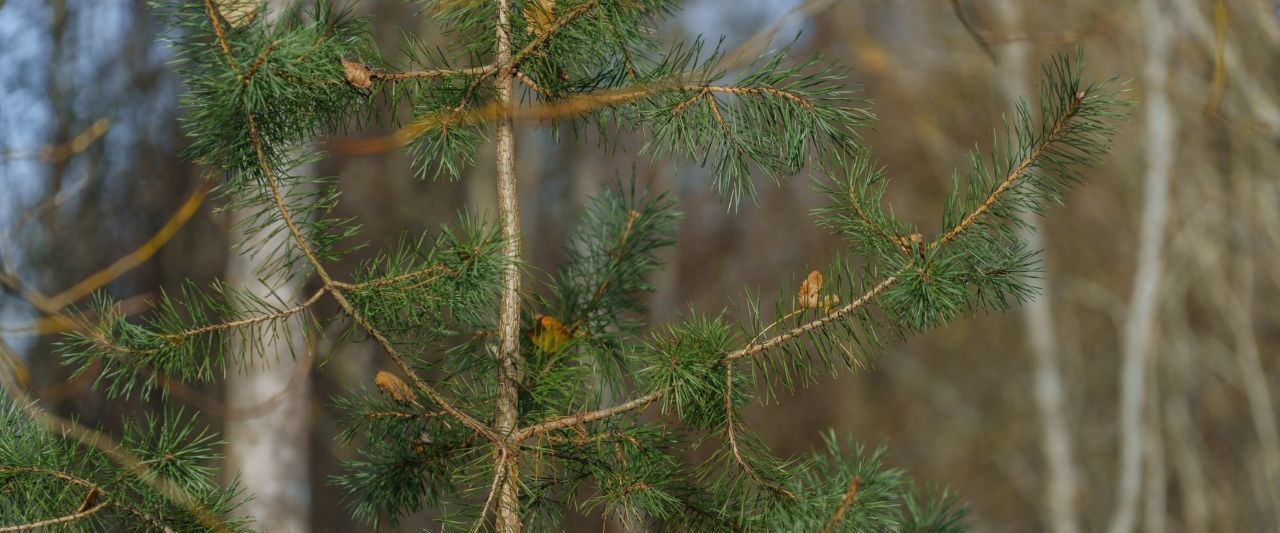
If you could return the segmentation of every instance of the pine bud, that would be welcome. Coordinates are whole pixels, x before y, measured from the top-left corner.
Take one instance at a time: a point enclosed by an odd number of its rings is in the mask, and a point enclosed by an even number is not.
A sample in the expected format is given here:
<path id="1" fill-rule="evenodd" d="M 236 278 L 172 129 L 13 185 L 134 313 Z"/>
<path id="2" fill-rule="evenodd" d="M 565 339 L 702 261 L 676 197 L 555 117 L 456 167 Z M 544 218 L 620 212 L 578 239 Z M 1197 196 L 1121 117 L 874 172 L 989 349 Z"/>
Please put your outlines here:
<path id="1" fill-rule="evenodd" d="M 365 64 L 343 58 L 341 61 L 343 68 L 346 81 L 354 87 L 361 89 L 369 89 L 372 85 L 372 70 Z"/>

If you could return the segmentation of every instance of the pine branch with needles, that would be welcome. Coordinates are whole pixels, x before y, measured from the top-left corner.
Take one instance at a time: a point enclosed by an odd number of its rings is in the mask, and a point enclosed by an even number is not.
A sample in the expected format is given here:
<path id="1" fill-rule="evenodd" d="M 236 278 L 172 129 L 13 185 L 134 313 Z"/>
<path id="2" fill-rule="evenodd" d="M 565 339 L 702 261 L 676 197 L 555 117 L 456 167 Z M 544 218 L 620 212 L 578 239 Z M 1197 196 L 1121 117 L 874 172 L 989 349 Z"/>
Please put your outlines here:
<path id="1" fill-rule="evenodd" d="M 1080 55 L 1056 57 L 1045 69 L 1035 109 L 1024 103 L 956 178 L 936 235 L 898 218 L 884 200 L 890 174 L 860 145 L 857 131 L 874 120 L 845 68 L 816 56 L 795 61 L 787 46 L 740 65 L 702 41 L 664 46 L 651 31 L 679 7 L 674 0 L 440 0 L 423 2 L 424 12 L 447 27 L 451 45 L 438 51 L 408 36 L 398 59 L 385 59 L 362 21 L 322 1 L 309 8 L 295 7 L 271 24 L 254 1 L 159 2 L 157 10 L 171 25 L 185 83 L 187 157 L 214 170 L 222 200 L 247 214 L 249 230 L 283 221 L 286 232 L 268 241 L 243 243 L 239 252 L 267 254 L 267 269 L 306 275 L 310 290 L 301 304 L 286 304 L 213 286 L 164 297 L 147 318 L 124 317 L 103 300 L 96 325 L 65 340 L 62 357 L 81 371 L 102 368 L 97 385 L 115 396 L 150 396 L 164 380 L 201 384 L 222 376 L 230 353 L 254 353 L 252 341 L 286 328 L 339 324 L 351 338 L 371 342 L 391 366 L 334 400 L 349 417 L 341 441 L 358 449 L 334 482 L 346 491 L 350 513 L 379 528 L 427 508 L 438 512 L 442 529 L 514 531 L 555 529 L 569 510 L 609 517 L 638 528 L 683 530 L 962 531 L 964 510 L 947 491 L 916 491 L 903 472 L 884 466 L 885 454 L 829 435 L 824 449 L 796 457 L 777 457 L 743 418 L 741 409 L 811 385 L 819 374 L 869 368 L 886 342 L 927 331 L 981 310 L 1001 311 L 1033 296 L 1038 254 L 1017 236 L 1021 217 L 1060 202 L 1107 150 L 1124 103 L 1115 83 L 1086 84 Z M 679 158 L 711 170 L 711 185 L 731 207 L 756 194 L 756 179 L 781 180 L 808 172 L 829 202 L 814 213 L 817 225 L 846 238 L 849 246 L 780 286 L 770 306 L 753 294 L 717 313 L 691 313 L 672 324 L 647 324 L 644 301 L 662 248 L 676 245 L 677 205 L 662 193 L 618 184 L 588 202 L 567 242 L 564 266 L 540 280 L 528 275 L 521 254 L 514 129 L 550 127 L 558 142 L 576 142 L 588 126 L 608 145 L 627 130 L 644 137 L 641 159 Z M 405 238 L 350 272 L 339 272 L 336 262 L 361 243 L 358 223 L 333 216 L 341 190 L 331 178 L 302 186 L 293 169 L 322 155 L 310 147 L 318 137 L 385 124 L 396 126 L 394 135 L 361 141 L 363 149 L 400 148 L 413 156 L 417 177 L 462 177 L 491 138 L 498 167 L 498 220 L 467 216 L 437 231 Z M 32 453 L 8 453 L 0 443 L 0 474 L 41 467 L 57 475 L 20 490 L 63 490 L 26 523 L 98 523 L 110 516 L 140 528 L 186 528 L 147 523 L 164 501 L 99 480 L 112 465 L 38 464 Z M 183 456 L 164 475 L 203 488 L 212 439 L 181 419 L 158 418 L 133 442 L 143 456 L 149 443 Z M 238 494 L 209 489 L 202 502 L 225 514 Z M 88 487 L 101 492 L 101 507 L 65 504 Z M 321 308 L 322 301 L 337 310 L 299 326 L 294 319 Z M 710 449 L 703 465 L 689 465 L 691 448 Z M 407 106 L 374 107 L 379 97 Z M 11 415 L 3 427 L 24 427 Z"/>

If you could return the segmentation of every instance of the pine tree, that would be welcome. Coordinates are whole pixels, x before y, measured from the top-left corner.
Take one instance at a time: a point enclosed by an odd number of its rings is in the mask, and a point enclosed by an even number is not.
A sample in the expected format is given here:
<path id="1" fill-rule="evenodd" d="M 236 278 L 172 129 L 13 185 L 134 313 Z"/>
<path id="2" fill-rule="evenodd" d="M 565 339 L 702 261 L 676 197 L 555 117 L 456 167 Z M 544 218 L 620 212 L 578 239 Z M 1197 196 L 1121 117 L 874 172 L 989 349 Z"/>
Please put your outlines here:
<path id="1" fill-rule="evenodd" d="M 335 401 L 351 418 L 342 439 L 360 450 L 335 482 L 346 491 L 350 513 L 374 526 L 392 526 L 409 513 L 432 508 L 446 529 L 554 530 L 568 508 L 606 516 L 640 529 L 712 531 L 962 531 L 964 508 L 947 490 L 917 490 L 901 471 L 884 466 L 885 453 L 828 434 L 826 447 L 806 457 L 776 458 L 739 415 L 743 406 L 809 385 L 819 373 L 870 367 L 883 342 L 907 337 L 981 311 L 1002 311 L 1033 296 L 1038 254 L 1018 237 L 1022 214 L 1041 213 L 1084 177 L 1080 172 L 1106 153 L 1122 104 L 1115 83 L 1082 83 L 1080 55 L 1057 57 L 1045 66 L 1035 109 L 1024 102 L 957 176 L 935 235 L 897 218 L 884 202 L 887 174 L 858 142 L 857 130 L 873 121 L 844 69 L 817 56 L 794 64 L 786 47 L 741 66 L 701 40 L 661 48 L 650 31 L 678 8 L 676 0 L 437 0 L 423 2 L 423 11 L 448 27 L 452 48 L 437 51 L 407 36 L 403 64 L 391 64 L 374 46 L 364 22 L 323 2 L 267 19 L 260 4 L 244 0 L 160 1 L 154 9 L 170 22 L 186 91 L 187 157 L 207 167 L 225 201 L 247 215 L 245 235 L 282 219 L 290 238 L 241 243 L 242 249 L 269 256 L 265 272 L 300 272 L 317 286 L 301 304 L 287 305 L 220 285 L 163 296 L 146 319 L 127 319 L 105 298 L 95 309 L 93 327 L 64 341 L 62 357 L 80 372 L 100 368 L 96 385 L 114 397 L 165 397 L 165 382 L 206 383 L 221 378 L 230 363 L 327 299 L 341 312 L 306 321 L 315 330 L 336 323 L 379 348 L 399 372 L 382 372 Z M 641 156 L 652 161 L 677 156 L 711 168 L 714 187 L 730 207 L 754 195 L 753 175 L 776 180 L 807 172 L 830 201 L 814 213 L 818 224 L 848 239 L 831 262 L 779 288 L 770 308 L 751 295 L 715 314 L 690 312 L 675 324 L 644 324 L 646 276 L 662 267 L 654 252 L 673 243 L 678 206 L 661 193 L 620 185 L 593 198 L 570 236 L 565 263 L 540 292 L 522 280 L 513 131 L 516 120 L 553 129 L 559 142 L 575 142 L 586 128 L 606 139 L 626 128 L 644 136 Z M 210 481 L 217 441 L 190 416 L 170 413 L 129 427 L 119 447 L 81 448 L 36 426 L 22 403 L 7 399 L 0 413 L 0 514 L 9 523 L 56 523 L 86 530 L 250 530 L 252 525 L 226 517 L 247 495 Z M 364 144 L 412 152 L 420 176 L 458 178 L 491 135 L 497 148 L 499 219 L 466 215 L 439 231 L 405 238 L 344 277 L 331 265 L 360 244 L 358 224 L 331 214 L 339 193 L 332 178 L 301 186 L 291 170 L 319 156 L 310 142 L 322 135 L 387 123 L 397 126 L 393 136 Z M 406 119 L 376 112 L 384 102 L 412 104 Z M 701 465 L 690 464 L 689 451 L 699 447 L 713 451 Z"/>

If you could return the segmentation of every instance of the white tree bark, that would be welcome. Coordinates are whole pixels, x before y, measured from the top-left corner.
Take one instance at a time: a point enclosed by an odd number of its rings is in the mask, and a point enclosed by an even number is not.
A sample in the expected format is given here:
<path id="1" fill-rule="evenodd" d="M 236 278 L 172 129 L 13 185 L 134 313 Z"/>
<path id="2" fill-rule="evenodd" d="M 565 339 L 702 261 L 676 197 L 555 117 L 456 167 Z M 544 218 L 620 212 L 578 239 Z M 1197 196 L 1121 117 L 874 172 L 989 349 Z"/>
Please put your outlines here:
<path id="1" fill-rule="evenodd" d="M 1160 0 L 1141 0 L 1140 17 L 1145 31 L 1146 61 L 1143 80 L 1146 136 L 1146 170 L 1137 262 L 1130 304 L 1122 336 L 1118 429 L 1120 440 L 1120 451 L 1115 499 L 1117 503 L 1109 528 L 1110 533 L 1128 533 L 1134 530 L 1142 478 L 1143 437 L 1147 430 L 1143 423 L 1146 394 L 1145 387 L 1151 355 L 1151 344 L 1162 271 L 1162 254 L 1166 227 L 1171 169 L 1176 153 L 1175 141 L 1176 119 L 1166 88 L 1169 76 L 1169 58 L 1174 25 L 1172 17 Z"/>
<path id="2" fill-rule="evenodd" d="M 257 530 L 288 533 L 309 531 L 310 495 L 309 454 L 309 386 L 302 365 L 309 361 L 301 317 L 294 317 L 279 327 L 269 329 L 258 342 L 263 353 L 241 354 L 234 358 L 246 358 L 249 364 L 234 366 L 226 382 L 226 395 L 229 414 L 226 429 L 228 470 L 238 474 L 241 486 L 254 497 L 239 509 L 239 513 L 255 518 Z M 227 281 L 234 287 L 252 292 L 255 297 L 285 306 L 297 304 L 302 287 L 302 280 L 295 276 L 277 276 L 263 281 L 253 274 L 262 261 L 257 256 L 236 254 L 229 260 Z M 289 234 L 281 228 L 275 228 L 279 239 L 289 239 Z"/>
<path id="3" fill-rule="evenodd" d="M 232 360 L 245 359 L 251 364 L 233 366 L 225 385 L 226 400 L 230 413 L 226 425 L 228 470 L 238 475 L 242 488 L 254 497 L 237 511 L 254 519 L 257 530 L 287 533 L 308 532 L 311 498 L 309 460 L 310 419 L 309 412 L 310 388 L 303 365 L 309 364 L 304 328 L 304 319 L 301 313 L 274 330 L 268 329 L 258 342 L 263 354 L 242 354 Z M 265 258 L 261 255 L 233 254 L 227 264 L 227 281 L 232 287 L 249 291 L 258 298 L 284 306 L 299 304 L 304 280 L 290 272 L 262 279 L 255 274 Z M 275 231 L 276 237 L 265 249 L 293 246 L 282 220 L 264 228 L 263 236 Z M 267 4 L 273 17 L 282 12 L 287 4 L 287 0 L 269 0 Z M 306 175 L 312 173 L 306 167 L 293 170 L 295 174 Z M 232 215 L 237 221 L 243 214 L 237 212 Z M 244 240 L 255 236 L 239 235 Z"/>
<path id="4" fill-rule="evenodd" d="M 1059 361 L 1061 353 L 1053 310 L 1053 300 L 1047 280 L 1038 297 L 1023 306 L 1021 311 L 1031 349 L 1034 379 L 1032 383 L 1041 432 L 1041 445 L 1046 468 L 1042 506 L 1046 525 L 1053 533 L 1078 533 L 1080 529 L 1076 508 L 1079 484 L 1065 397 L 1065 388 Z M 1031 88 L 1028 79 L 1027 63 L 1031 44 L 1024 42 L 1013 42 L 1004 47 L 999 68 L 1000 85 L 1011 110 L 1019 98 L 1030 98 Z M 1021 7 L 1016 0 L 1000 0 L 993 5 L 1006 30 L 1016 30 L 1023 25 Z M 1033 249 L 1044 249 L 1042 218 L 1032 215 L 1025 218 L 1029 226 L 1020 233 Z"/>

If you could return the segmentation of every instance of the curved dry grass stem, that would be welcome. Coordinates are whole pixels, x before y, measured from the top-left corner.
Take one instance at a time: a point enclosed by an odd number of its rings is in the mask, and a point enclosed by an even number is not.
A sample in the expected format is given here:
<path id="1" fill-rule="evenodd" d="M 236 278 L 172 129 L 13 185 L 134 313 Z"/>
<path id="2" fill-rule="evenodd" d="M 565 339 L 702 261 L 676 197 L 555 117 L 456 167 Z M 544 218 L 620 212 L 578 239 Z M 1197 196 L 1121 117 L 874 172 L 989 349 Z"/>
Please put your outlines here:
<path id="1" fill-rule="evenodd" d="M 168 243 L 177 233 L 199 210 L 213 185 L 212 179 L 201 179 L 197 186 L 183 203 L 156 233 L 135 250 L 117 260 L 110 265 L 57 294 L 47 298 L 43 305 L 56 311 L 52 312 L 41 309 L 42 312 L 52 315 L 63 308 L 101 288 L 122 275 L 146 262 Z"/>

